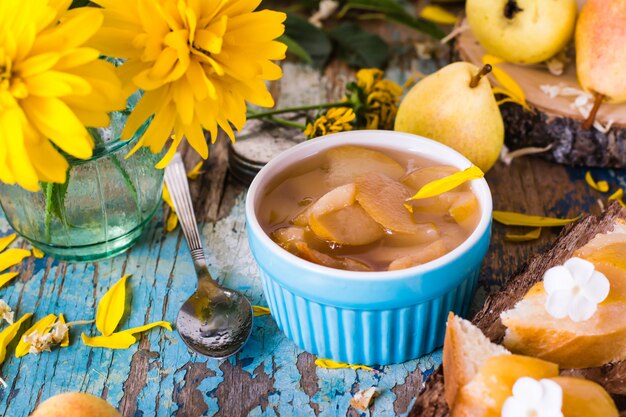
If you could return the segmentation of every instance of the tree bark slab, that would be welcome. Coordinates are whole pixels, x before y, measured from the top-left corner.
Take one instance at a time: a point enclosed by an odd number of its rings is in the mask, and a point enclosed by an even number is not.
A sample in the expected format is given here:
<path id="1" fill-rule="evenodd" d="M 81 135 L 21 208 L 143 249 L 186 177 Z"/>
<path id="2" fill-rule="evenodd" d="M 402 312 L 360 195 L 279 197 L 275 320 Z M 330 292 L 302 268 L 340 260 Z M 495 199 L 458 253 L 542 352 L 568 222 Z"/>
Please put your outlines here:
<path id="1" fill-rule="evenodd" d="M 497 64 L 504 70 L 519 84 L 525 94 L 530 111 L 515 103 L 506 103 L 500 106 L 505 125 L 505 143 L 510 150 L 528 147 L 545 147 L 550 145 L 551 149 L 541 155 L 547 159 L 562 164 L 578 166 L 626 168 L 626 104 L 616 104 L 602 103 L 596 119 L 603 125 L 607 125 L 612 120 L 612 128 L 606 133 L 594 128 L 588 130 L 581 128 L 584 118 L 573 104 L 575 96 L 559 96 L 551 98 L 540 87 L 544 85 L 570 87 L 581 90 L 576 77 L 575 64 L 572 62 L 567 65 L 563 74 L 559 76 L 551 74 L 545 65 L 529 65 Z M 458 58 L 482 67 L 482 57 L 487 53 L 480 45 L 469 29 L 460 34 L 455 43 L 455 52 Z M 492 85 L 498 84 L 494 77 L 489 75 Z"/>

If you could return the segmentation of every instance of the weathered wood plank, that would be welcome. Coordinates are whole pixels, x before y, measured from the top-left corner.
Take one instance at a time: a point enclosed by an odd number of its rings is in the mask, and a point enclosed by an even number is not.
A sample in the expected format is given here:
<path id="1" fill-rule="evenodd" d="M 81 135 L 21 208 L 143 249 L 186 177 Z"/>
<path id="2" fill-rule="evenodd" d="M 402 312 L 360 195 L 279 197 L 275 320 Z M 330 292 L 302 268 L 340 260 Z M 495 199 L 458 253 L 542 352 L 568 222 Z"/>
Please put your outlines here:
<path id="1" fill-rule="evenodd" d="M 298 349 L 279 332 L 270 316 L 256 318 L 251 340 L 236 357 L 221 363 L 191 354 L 175 333 L 157 328 L 142 336 L 140 342 L 127 350 L 113 351 L 82 346 L 79 333 L 96 334 L 93 325 L 72 330 L 70 347 L 19 359 L 9 355 L 0 369 L 0 375 L 8 381 L 10 390 L 0 390 L 0 414 L 13 417 L 27 416 L 40 401 L 60 392 L 79 390 L 101 396 L 120 409 L 125 416 L 237 416 L 241 415 L 326 416 L 366 415 L 348 407 L 349 398 L 359 389 L 377 385 L 381 393 L 369 414 L 373 416 L 406 415 L 424 381 L 440 363 L 439 352 L 403 364 L 381 367 L 377 372 L 319 369 L 314 363 L 315 357 Z M 20 277 L 0 291 L 0 296 L 16 309 L 18 315 L 33 311 L 38 319 L 51 312 L 65 314 L 69 320 L 93 318 L 98 298 L 124 273 L 133 273 L 129 286 L 131 314 L 123 319 L 123 328 L 163 319 L 174 322 L 179 307 L 195 287 L 193 265 L 179 230 L 168 234 L 163 232 L 163 213 L 159 213 L 140 242 L 128 254 L 96 264 L 86 263 L 70 265 L 50 259 L 30 259 L 20 267 Z M 227 171 L 227 140 L 222 137 L 213 145 L 201 178 L 190 185 L 212 273 L 226 284 L 244 292 L 254 304 L 265 305 L 256 268 L 246 242 L 244 212 L 244 187 L 234 182 Z M 510 168 L 498 164 L 488 176 L 494 195 L 495 207 L 551 215 L 571 215 L 598 210 L 595 200 L 600 195 L 583 185 L 584 170 L 568 169 L 533 158 L 515 161 Z M 286 62 L 284 79 L 272 86 L 280 106 L 317 103 L 342 98 L 344 85 L 352 73 L 344 64 L 334 62 L 323 72 Z M 547 247 L 557 233 L 547 230 L 539 241 L 523 244 L 503 243 L 504 228 L 495 225 L 493 243 L 482 270 L 475 308 L 533 253 Z M 387 25 L 373 25 L 378 32 L 393 40 L 394 57 L 386 74 L 402 84 L 416 72 L 430 72 L 447 61 L 445 48 L 439 50 L 433 60 L 418 60 L 414 52 L 415 34 Z M 611 171 L 594 171 L 609 181 L 626 186 L 624 174 Z M 193 152 L 185 149 L 184 154 L 188 169 L 200 160 Z M 9 226 L 0 215 L 0 235 L 9 233 Z"/>

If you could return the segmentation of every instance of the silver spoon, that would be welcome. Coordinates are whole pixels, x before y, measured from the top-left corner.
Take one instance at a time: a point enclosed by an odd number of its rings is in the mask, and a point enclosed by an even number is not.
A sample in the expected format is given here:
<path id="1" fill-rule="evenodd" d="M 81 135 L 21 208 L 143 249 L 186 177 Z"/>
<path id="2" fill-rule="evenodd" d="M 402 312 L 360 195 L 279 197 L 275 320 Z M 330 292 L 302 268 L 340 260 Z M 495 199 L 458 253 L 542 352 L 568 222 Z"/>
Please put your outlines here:
<path id="1" fill-rule="evenodd" d="M 177 330 L 183 340 L 191 350 L 212 358 L 221 359 L 231 356 L 240 350 L 250 336 L 253 318 L 252 306 L 247 298 L 236 291 L 222 287 L 213 280 L 208 270 L 192 204 L 186 173 L 181 156 L 177 153 L 165 170 L 165 180 L 191 253 L 198 280 L 198 289 L 181 307 L 176 322 Z"/>

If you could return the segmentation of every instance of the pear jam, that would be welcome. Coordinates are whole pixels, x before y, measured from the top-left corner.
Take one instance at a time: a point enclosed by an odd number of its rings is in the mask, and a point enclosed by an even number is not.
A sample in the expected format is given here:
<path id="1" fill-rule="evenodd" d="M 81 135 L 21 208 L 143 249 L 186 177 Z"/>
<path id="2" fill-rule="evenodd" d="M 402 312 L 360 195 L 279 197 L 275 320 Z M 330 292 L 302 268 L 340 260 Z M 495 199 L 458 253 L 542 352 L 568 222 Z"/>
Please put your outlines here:
<path id="1" fill-rule="evenodd" d="M 400 155 L 357 146 L 341 146 L 299 162 L 288 169 L 269 186 L 260 205 L 258 218 L 266 233 L 279 245 L 293 254 L 311 262 L 333 268 L 357 271 L 380 271 L 404 269 L 431 261 L 449 252 L 461 244 L 475 228 L 480 217 L 479 203 L 467 183 L 438 196 L 419 200 L 406 201 L 426 183 L 454 174 L 458 169 L 413 155 Z"/>

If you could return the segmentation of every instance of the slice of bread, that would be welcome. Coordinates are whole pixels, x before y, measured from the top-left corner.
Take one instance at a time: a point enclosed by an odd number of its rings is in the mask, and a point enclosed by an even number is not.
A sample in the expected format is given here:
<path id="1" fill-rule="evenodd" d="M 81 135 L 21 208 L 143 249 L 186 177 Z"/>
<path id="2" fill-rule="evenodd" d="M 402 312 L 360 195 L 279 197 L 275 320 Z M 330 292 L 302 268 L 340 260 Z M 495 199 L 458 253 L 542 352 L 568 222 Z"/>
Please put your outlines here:
<path id="1" fill-rule="evenodd" d="M 610 290 L 608 298 L 598 305 L 598 309 L 590 319 L 577 323 L 567 317 L 559 319 L 552 317 L 547 311 L 545 307 L 547 297 L 542 282 L 535 284 L 513 308 L 502 313 L 501 318 L 502 322 L 507 328 L 503 344 L 513 352 L 536 357 L 554 362 L 565 368 L 580 368 L 597 367 L 612 362 L 626 359 L 626 321 L 618 318 L 626 316 L 626 229 L 621 219 L 616 222 L 612 231 L 596 235 L 591 241 L 574 252 L 573 256 L 581 257 L 593 263 L 596 269 L 604 274 L 610 282 Z"/>
<path id="2" fill-rule="evenodd" d="M 476 327 L 470 322 L 450 313 L 448 320 L 444 345 L 443 364 L 445 394 L 450 410 L 450 417 L 491 417 L 500 416 L 503 404 L 512 395 L 515 383 L 522 377 L 529 377 L 538 380 L 548 378 L 559 384 L 563 391 L 563 402 L 562 409 L 564 417 L 618 417 L 618 412 L 613 401 L 607 392 L 598 384 L 581 378 L 559 377 L 559 368 L 557 364 L 532 357 L 511 354 L 503 347 L 493 343 Z"/>
<path id="3" fill-rule="evenodd" d="M 443 366 L 445 389 L 445 398 L 448 406 L 452 409 L 460 389 L 470 382 L 487 359 L 493 356 L 509 354 L 508 350 L 501 346 L 493 343 L 476 327 L 470 322 L 455 315 L 451 312 L 448 318 L 443 351 Z"/>

